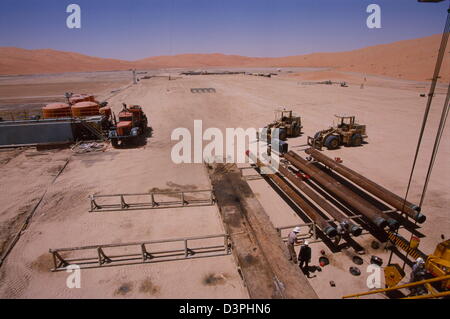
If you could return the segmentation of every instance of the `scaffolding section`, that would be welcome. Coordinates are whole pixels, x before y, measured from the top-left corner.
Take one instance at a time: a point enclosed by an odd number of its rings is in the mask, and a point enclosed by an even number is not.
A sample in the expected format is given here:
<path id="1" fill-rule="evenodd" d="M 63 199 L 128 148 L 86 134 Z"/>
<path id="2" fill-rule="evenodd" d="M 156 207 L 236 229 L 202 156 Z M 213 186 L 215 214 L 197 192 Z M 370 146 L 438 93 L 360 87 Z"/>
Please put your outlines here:
<path id="1" fill-rule="evenodd" d="M 127 194 L 95 195 L 90 195 L 90 212 L 109 211 L 124 211 L 135 210 L 154 209 L 169 208 L 186 207 L 211 206 L 215 204 L 215 199 L 214 192 L 210 189 L 206 190 L 191 190 L 185 191 L 163 192 L 133 193 Z"/>
<path id="2" fill-rule="evenodd" d="M 51 271 L 65 271 L 69 265 L 76 265 L 83 269 L 150 263 L 221 256 L 230 254 L 231 248 L 228 234 L 213 235 L 181 238 L 117 244 L 94 245 L 90 246 L 53 249 L 48 250 L 53 258 L 53 267 Z"/>

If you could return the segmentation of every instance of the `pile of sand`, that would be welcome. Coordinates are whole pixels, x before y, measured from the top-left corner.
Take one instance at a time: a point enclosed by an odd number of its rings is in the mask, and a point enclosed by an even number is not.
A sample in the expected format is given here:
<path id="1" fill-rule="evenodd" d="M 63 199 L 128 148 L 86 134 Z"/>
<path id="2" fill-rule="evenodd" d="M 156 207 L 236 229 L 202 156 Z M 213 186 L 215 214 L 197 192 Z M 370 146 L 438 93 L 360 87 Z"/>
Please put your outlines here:
<path id="1" fill-rule="evenodd" d="M 400 41 L 346 52 L 322 53 L 276 58 L 257 58 L 234 55 L 214 54 L 188 54 L 169 56 L 152 57 L 136 61 L 125 61 L 92 57 L 76 53 L 64 52 L 52 50 L 28 50 L 8 47 L 0 49 L 0 74 L 26 74 L 118 70 L 126 70 L 131 68 L 146 69 L 177 68 L 237 67 L 329 67 L 339 71 L 347 71 L 379 75 L 397 78 L 422 81 L 429 80 L 432 76 L 441 38 L 441 34 L 417 39 Z M 441 79 L 447 82 L 450 78 L 450 64 L 447 51 L 441 74 Z"/>

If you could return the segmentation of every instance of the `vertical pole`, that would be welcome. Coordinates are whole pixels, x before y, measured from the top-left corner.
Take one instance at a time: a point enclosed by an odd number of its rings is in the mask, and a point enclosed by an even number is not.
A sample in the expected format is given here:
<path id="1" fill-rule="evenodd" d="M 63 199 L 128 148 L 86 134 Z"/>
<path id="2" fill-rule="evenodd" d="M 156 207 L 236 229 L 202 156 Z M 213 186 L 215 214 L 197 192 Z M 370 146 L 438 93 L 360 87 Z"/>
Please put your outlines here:
<path id="1" fill-rule="evenodd" d="M 227 253 L 229 252 L 228 250 L 228 236 L 226 235 L 224 235 L 224 243 L 225 253 L 229 254 Z"/>
<path id="2" fill-rule="evenodd" d="M 391 238 L 390 232 L 388 232 L 388 240 L 387 244 L 388 243 L 390 242 L 393 246 L 394 244 L 394 247 L 391 247 L 391 249 L 389 257 L 388 264 L 387 264 L 388 266 L 391 265 L 393 255 L 394 251 L 395 243 L 394 242 Z"/>
<path id="3" fill-rule="evenodd" d="M 125 209 L 127 205 L 126 204 L 124 200 L 124 199 L 123 195 L 120 195 L 121 201 L 121 208 L 124 209 Z"/>
<path id="4" fill-rule="evenodd" d="M 54 269 L 55 271 L 58 267 L 57 268 L 58 265 L 57 264 L 55 252 L 52 252 L 52 254 L 54 265 Z"/>
<path id="5" fill-rule="evenodd" d="M 133 78 L 133 84 L 137 84 L 136 73 L 136 69 L 134 69 L 132 70 Z"/>
<path id="6" fill-rule="evenodd" d="M 184 244 L 185 254 L 185 258 L 189 257 L 188 256 L 188 250 L 187 239 L 184 239 Z"/>
<path id="7" fill-rule="evenodd" d="M 155 207 L 156 203 L 155 204 L 154 193 L 151 193 L 151 195 L 152 207 Z"/>
<path id="8" fill-rule="evenodd" d="M 146 253 L 145 244 L 141 244 L 142 260 L 144 263 L 146 259 Z"/>
<path id="9" fill-rule="evenodd" d="M 97 248 L 98 256 L 98 260 L 99 266 L 102 266 L 101 253 L 101 247 L 99 247 Z"/>
<path id="10" fill-rule="evenodd" d="M 91 195 L 90 196 L 91 204 L 90 202 L 91 206 L 91 212 L 93 212 L 95 208 L 94 201 L 94 197 L 95 196 Z"/>

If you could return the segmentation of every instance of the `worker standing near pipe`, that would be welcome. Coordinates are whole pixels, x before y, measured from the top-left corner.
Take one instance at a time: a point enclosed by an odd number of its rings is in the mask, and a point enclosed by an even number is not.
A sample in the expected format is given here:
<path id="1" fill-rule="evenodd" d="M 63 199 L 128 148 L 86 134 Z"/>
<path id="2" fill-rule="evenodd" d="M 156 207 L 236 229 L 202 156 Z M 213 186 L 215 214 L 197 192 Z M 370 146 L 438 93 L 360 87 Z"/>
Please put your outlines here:
<path id="1" fill-rule="evenodd" d="M 303 245 L 302 244 L 298 257 L 300 270 L 301 269 L 305 275 L 309 278 L 310 273 L 309 272 L 309 262 L 311 259 L 312 252 L 310 246 L 309 248 L 309 243 L 306 239 Z"/>
<path id="2" fill-rule="evenodd" d="M 298 233 L 300 233 L 300 227 L 296 227 L 289 233 L 288 238 L 287 245 L 290 255 L 290 260 L 294 262 L 295 263 L 297 263 L 297 254 L 296 254 L 294 246 L 299 243 L 299 241 L 297 237 Z"/>
<path id="3" fill-rule="evenodd" d="M 343 237 L 348 234 L 349 230 L 349 226 L 351 226 L 345 221 L 343 221 L 339 223 L 337 227 L 337 234 L 334 240 L 334 244 L 337 246 Z"/>
<path id="4" fill-rule="evenodd" d="M 316 160 L 322 163 L 348 179 L 370 193 L 378 197 L 398 210 L 402 211 L 419 223 L 423 223 L 426 219 L 424 215 L 420 213 L 420 208 L 388 190 L 358 173 L 339 163 L 338 163 L 325 155 L 314 149 L 311 148 L 304 151 Z"/>
<path id="5" fill-rule="evenodd" d="M 332 193 L 346 203 L 356 209 L 364 215 L 376 225 L 381 228 L 388 226 L 392 229 L 397 229 L 399 225 L 398 221 L 389 217 L 377 208 L 359 196 L 343 186 L 335 180 L 307 161 L 298 155 L 291 151 L 284 155 L 285 158 L 293 164 L 293 165 L 307 174 L 324 188 Z"/>

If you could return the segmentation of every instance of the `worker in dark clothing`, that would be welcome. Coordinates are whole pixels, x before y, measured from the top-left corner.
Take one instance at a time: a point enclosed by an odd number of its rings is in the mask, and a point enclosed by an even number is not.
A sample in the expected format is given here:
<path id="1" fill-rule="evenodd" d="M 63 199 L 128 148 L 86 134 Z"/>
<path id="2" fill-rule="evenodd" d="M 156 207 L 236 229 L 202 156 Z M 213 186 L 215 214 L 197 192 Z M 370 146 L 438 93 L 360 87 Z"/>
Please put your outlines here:
<path id="1" fill-rule="evenodd" d="M 309 267 L 308 265 L 311 259 L 311 248 L 309 247 L 309 243 L 306 239 L 304 243 L 301 247 L 300 250 L 298 257 L 300 270 L 301 269 L 309 278 Z"/>

